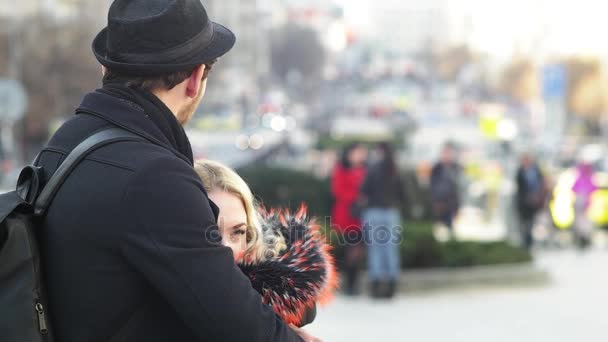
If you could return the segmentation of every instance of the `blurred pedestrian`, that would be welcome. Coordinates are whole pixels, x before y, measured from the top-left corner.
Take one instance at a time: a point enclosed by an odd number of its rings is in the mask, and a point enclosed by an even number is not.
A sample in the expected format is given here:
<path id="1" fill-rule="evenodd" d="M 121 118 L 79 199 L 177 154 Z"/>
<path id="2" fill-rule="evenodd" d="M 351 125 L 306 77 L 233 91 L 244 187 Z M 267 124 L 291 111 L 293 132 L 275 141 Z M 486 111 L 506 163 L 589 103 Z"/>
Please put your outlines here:
<path id="1" fill-rule="evenodd" d="M 532 233 L 535 220 L 537 214 L 543 207 L 545 203 L 547 193 L 543 173 L 531 154 L 524 154 L 521 159 L 520 165 L 517 172 L 516 179 L 517 190 L 516 197 L 516 206 L 518 213 L 520 225 L 520 232 L 524 246 L 529 249 L 533 246 L 533 237 Z"/>
<path id="2" fill-rule="evenodd" d="M 340 161 L 333 171 L 331 182 L 331 189 L 335 201 L 332 213 L 332 226 L 342 237 L 345 244 L 345 256 L 341 263 L 345 276 L 344 292 L 352 296 L 358 294 L 358 277 L 360 265 L 364 255 L 364 246 L 362 242 L 362 232 L 359 206 L 360 188 L 366 173 L 367 149 L 362 143 L 353 143 L 344 149 Z"/>
<path id="3" fill-rule="evenodd" d="M 575 241 L 579 247 L 587 247 L 591 241 L 591 235 L 593 228 L 593 224 L 586 214 L 591 201 L 591 196 L 598 188 L 593 178 L 594 168 L 591 162 L 583 160 L 577 165 L 577 174 L 576 179 L 572 187 L 572 190 L 575 195 L 575 220 L 573 230 Z"/>
<path id="4" fill-rule="evenodd" d="M 447 227 L 451 235 L 454 236 L 454 219 L 457 215 L 460 208 L 460 187 L 461 167 L 456 161 L 456 146 L 452 143 L 447 143 L 443 148 L 440 161 L 434 166 L 431 172 L 430 189 L 430 194 L 433 212 L 436 218 Z"/>
<path id="5" fill-rule="evenodd" d="M 8 168 L 5 167 L 7 160 L 7 159 L 2 140 L 0 137 L 0 186 L 2 183 L 2 181 L 4 177 L 8 172 Z M 1 132 L 2 128 L 0 125 L 0 130 Z"/>
<path id="6" fill-rule="evenodd" d="M 392 298 L 395 293 L 400 274 L 400 252 L 401 222 L 400 208 L 402 208 L 405 201 L 405 193 L 402 180 L 395 160 L 393 148 L 389 143 L 380 143 L 375 150 L 378 159 L 370 166 L 362 188 L 362 197 L 366 207 L 363 213 L 363 219 L 365 230 L 365 239 L 368 245 L 368 268 L 371 286 L 371 295 L 375 298 Z"/>

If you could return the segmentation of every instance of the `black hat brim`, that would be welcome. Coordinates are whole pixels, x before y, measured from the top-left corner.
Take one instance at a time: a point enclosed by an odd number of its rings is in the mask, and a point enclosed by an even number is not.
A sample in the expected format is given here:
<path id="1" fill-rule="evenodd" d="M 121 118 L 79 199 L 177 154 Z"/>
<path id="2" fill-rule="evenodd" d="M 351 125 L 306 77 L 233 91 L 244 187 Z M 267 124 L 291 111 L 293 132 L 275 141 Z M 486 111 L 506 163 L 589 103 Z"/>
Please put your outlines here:
<path id="1" fill-rule="evenodd" d="M 175 64 L 163 63 L 165 64 L 148 64 L 126 63 L 117 61 L 110 59 L 107 49 L 107 27 L 103 29 L 96 37 L 93 42 L 92 47 L 93 52 L 97 60 L 104 66 L 112 71 L 129 75 L 146 76 L 154 76 L 188 70 L 202 64 L 213 61 L 230 51 L 236 43 L 236 38 L 233 32 L 219 24 L 212 22 L 213 30 L 213 36 L 210 43 L 195 54 L 186 62 Z"/>

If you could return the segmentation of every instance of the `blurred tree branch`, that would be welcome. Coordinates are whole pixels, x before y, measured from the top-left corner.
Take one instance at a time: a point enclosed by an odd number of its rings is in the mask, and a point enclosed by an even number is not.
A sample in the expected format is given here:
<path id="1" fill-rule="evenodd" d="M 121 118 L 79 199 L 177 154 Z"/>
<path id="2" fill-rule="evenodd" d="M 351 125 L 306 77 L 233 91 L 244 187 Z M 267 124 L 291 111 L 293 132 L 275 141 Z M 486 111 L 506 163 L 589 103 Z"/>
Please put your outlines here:
<path id="1" fill-rule="evenodd" d="M 94 88 L 100 79 L 100 68 L 90 50 L 91 42 L 98 28 L 88 15 L 77 15 L 72 18 L 58 20 L 41 13 L 28 17 L 20 18 L 15 31 L 1 29 L 13 27 L 15 23 L 6 19 L 0 21 L 0 77 L 9 76 L 9 69 L 16 68 L 20 79 L 28 95 L 28 106 L 24 118 L 18 124 L 16 133 L 23 151 L 23 161 L 29 161 L 49 136 L 49 124 L 54 118 L 71 115 L 84 93 Z M 19 60 L 11 60 L 11 50 L 19 48 Z"/>
<path id="2" fill-rule="evenodd" d="M 477 58 L 467 45 L 460 45 L 449 48 L 440 53 L 436 58 L 437 65 L 436 65 L 439 75 L 443 80 L 454 81 L 457 79 L 461 71 L 467 66 L 475 62 Z"/>
<path id="3" fill-rule="evenodd" d="M 570 112 L 591 120 L 596 121 L 600 119 L 603 114 L 605 114 L 608 106 L 608 85 L 602 64 L 598 59 L 573 58 L 567 61 L 569 80 L 568 109 Z"/>
<path id="4" fill-rule="evenodd" d="M 300 26 L 293 24 L 288 24 L 277 29 L 272 33 L 271 46 L 272 73 L 282 81 L 293 87 L 298 88 L 306 93 L 313 89 L 318 89 L 318 85 L 322 79 L 324 69 L 327 58 L 327 53 L 317 33 L 313 29 Z"/>
<path id="5" fill-rule="evenodd" d="M 540 80 L 537 68 L 532 61 L 524 58 L 520 58 L 511 63 L 503 72 L 500 87 L 503 93 L 519 103 L 528 103 L 540 97 Z"/>
<path id="6" fill-rule="evenodd" d="M 90 24 L 79 20 L 59 23 L 53 21 L 43 16 L 27 20 L 28 24 L 23 40 L 24 58 L 22 62 L 22 81 L 29 94 L 30 101 L 28 113 L 29 118 L 40 120 L 47 122 L 56 117 L 71 114 L 85 92 L 91 89 L 99 82 L 100 74 L 100 69 L 90 50 L 90 46 L 95 30 Z"/>

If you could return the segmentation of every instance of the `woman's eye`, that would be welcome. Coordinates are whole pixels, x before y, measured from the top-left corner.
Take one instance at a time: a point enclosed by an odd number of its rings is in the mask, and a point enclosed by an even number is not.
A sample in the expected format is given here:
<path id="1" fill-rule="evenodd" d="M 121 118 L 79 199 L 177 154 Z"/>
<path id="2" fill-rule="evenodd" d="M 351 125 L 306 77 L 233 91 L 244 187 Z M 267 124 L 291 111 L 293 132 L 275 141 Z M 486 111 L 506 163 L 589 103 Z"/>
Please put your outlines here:
<path id="1" fill-rule="evenodd" d="M 241 236 L 246 235 L 246 230 L 242 229 L 240 229 L 232 232 L 231 237 L 235 238 L 239 238 Z"/>

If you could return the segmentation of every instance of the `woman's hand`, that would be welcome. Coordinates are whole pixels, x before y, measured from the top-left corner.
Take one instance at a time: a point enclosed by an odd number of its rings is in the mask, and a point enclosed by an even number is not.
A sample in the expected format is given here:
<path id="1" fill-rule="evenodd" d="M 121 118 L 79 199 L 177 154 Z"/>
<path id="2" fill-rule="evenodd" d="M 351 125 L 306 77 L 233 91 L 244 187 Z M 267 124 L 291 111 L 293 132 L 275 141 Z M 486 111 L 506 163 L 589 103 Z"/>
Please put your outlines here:
<path id="1" fill-rule="evenodd" d="M 306 342 L 323 342 L 322 340 L 311 335 L 304 331 L 304 330 L 293 325 L 290 325 L 291 328 Z"/>

